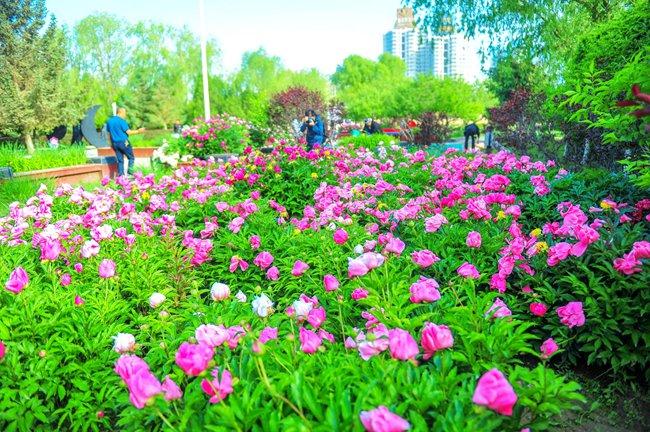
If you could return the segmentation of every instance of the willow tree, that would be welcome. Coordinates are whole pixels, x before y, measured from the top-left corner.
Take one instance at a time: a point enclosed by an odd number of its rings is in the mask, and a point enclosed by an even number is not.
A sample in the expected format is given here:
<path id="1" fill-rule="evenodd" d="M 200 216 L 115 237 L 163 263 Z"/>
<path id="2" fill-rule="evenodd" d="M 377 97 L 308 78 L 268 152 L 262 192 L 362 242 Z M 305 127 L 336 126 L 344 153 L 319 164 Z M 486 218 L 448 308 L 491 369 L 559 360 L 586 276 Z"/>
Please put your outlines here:
<path id="1" fill-rule="evenodd" d="M 44 0 L 0 0 L 0 98 L 2 105 L 0 112 L 0 129 L 3 133 L 21 136 L 30 154 L 34 152 L 33 137 L 34 133 L 47 132 L 70 119 L 72 109 L 69 103 L 69 90 L 66 84 L 66 55 L 65 36 L 53 17 L 47 22 L 47 11 Z"/>

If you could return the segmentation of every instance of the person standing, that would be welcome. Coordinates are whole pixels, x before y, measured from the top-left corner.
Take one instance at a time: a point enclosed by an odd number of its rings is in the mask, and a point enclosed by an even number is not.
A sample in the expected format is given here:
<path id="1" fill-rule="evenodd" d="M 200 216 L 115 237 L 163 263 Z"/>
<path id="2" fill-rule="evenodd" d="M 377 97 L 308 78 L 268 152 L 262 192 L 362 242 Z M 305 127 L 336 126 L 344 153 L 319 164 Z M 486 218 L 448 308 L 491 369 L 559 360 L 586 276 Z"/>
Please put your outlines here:
<path id="1" fill-rule="evenodd" d="M 474 150 L 476 141 L 479 138 L 480 134 L 478 126 L 474 122 L 465 127 L 464 132 L 465 141 L 464 146 L 464 150 L 467 151 L 470 137 L 471 137 L 471 149 Z"/>
<path id="2" fill-rule="evenodd" d="M 494 127 L 490 124 L 488 124 L 485 130 L 485 144 L 487 152 L 492 150 L 493 133 Z"/>
<path id="3" fill-rule="evenodd" d="M 373 119 L 371 118 L 367 118 L 364 123 L 363 133 L 369 135 L 381 133 L 381 128 L 380 124 Z"/>
<path id="4" fill-rule="evenodd" d="M 106 124 L 106 129 L 110 136 L 112 142 L 112 146 L 115 152 L 118 166 L 118 176 L 124 176 L 124 155 L 128 160 L 128 174 L 131 175 L 133 174 L 135 160 L 132 148 L 128 140 L 129 135 L 142 134 L 146 128 L 140 128 L 136 130 L 130 129 L 126 119 L 126 108 L 120 107 L 115 115 L 109 118 Z"/>
<path id="5" fill-rule="evenodd" d="M 307 151 L 311 151 L 313 147 L 322 145 L 324 141 L 324 126 L 320 115 L 319 115 L 312 109 L 308 109 L 305 113 L 302 124 L 300 128 L 300 132 L 307 132 L 306 136 L 307 146 Z"/>

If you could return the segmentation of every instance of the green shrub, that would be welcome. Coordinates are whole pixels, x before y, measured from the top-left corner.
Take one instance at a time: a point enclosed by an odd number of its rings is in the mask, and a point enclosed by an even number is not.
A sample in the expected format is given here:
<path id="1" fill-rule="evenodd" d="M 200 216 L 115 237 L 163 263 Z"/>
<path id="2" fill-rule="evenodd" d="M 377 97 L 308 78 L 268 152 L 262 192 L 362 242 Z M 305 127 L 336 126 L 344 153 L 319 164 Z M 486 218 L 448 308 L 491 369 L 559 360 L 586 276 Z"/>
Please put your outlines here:
<path id="1" fill-rule="evenodd" d="M 22 146 L 8 146 L 4 145 L 0 147 L 0 166 L 10 166 L 14 172 L 21 172 L 68 166 L 85 164 L 87 160 L 84 146 L 73 145 L 69 146 L 61 146 L 56 149 L 52 149 L 45 147 L 37 147 L 35 153 L 30 156 Z"/>
<path id="2" fill-rule="evenodd" d="M 367 135 L 363 134 L 358 136 L 351 136 L 343 137 L 338 140 L 338 144 L 342 146 L 346 146 L 350 144 L 357 148 L 365 148 L 369 150 L 374 150 L 378 145 L 382 144 L 388 146 L 391 142 L 396 143 L 399 141 L 397 138 L 389 135 L 379 134 Z"/>

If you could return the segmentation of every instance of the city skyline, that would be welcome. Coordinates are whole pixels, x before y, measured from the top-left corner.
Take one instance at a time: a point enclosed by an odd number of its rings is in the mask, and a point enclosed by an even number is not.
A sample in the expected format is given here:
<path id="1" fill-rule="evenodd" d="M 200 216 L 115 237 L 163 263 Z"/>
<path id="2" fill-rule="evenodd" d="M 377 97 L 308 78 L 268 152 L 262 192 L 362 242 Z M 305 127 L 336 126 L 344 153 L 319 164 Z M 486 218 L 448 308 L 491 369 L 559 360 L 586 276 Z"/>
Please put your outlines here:
<path id="1" fill-rule="evenodd" d="M 459 33 L 450 33 L 445 35 L 426 37 L 416 26 L 413 10 L 407 7 L 397 9 L 395 24 L 392 29 L 383 35 L 384 52 L 389 53 L 401 58 L 406 63 L 406 75 L 413 78 L 421 74 L 426 74 L 438 77 L 459 77 L 469 82 L 475 82 L 479 77 L 476 67 L 472 64 L 471 41 L 467 40 Z"/>
<path id="2" fill-rule="evenodd" d="M 219 73 L 228 74 L 239 70 L 243 53 L 263 48 L 270 55 L 279 57 L 285 67 L 293 70 L 316 69 L 326 75 L 332 75 L 347 56 L 356 54 L 374 60 L 384 51 L 380 38 L 394 22 L 395 12 L 401 5 L 400 0 L 383 0 L 348 2 L 341 0 L 315 1 L 306 8 L 304 2 L 292 0 L 278 0 L 271 3 L 260 0 L 250 0 L 234 3 L 223 0 L 206 0 L 206 18 L 209 37 L 216 39 L 222 54 L 219 65 L 215 68 Z M 83 0 L 47 0 L 46 6 L 59 22 L 71 29 L 81 19 L 96 12 L 106 12 L 123 18 L 131 23 L 148 20 L 178 27 L 186 25 L 198 36 L 198 8 L 196 0 L 185 3 L 173 0 L 143 1 L 133 2 L 125 0 L 96 0 L 91 4 Z"/>

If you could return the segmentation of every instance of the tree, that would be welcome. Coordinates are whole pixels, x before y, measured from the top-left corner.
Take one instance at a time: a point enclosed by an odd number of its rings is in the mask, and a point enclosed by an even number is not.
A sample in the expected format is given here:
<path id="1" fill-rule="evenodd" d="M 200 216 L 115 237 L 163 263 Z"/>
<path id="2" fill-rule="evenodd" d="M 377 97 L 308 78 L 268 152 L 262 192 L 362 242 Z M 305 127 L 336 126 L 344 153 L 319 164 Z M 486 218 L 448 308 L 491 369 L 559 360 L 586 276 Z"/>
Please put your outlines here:
<path id="1" fill-rule="evenodd" d="M 292 120 L 303 116 L 305 109 L 313 109 L 320 114 L 325 115 L 325 106 L 321 94 L 316 91 L 309 90 L 304 87 L 291 87 L 281 92 L 277 93 L 271 98 L 269 106 L 269 116 L 271 121 L 281 126 L 289 126 Z"/>
<path id="2" fill-rule="evenodd" d="M 43 0 L 0 0 L 0 98 L 2 105 L 0 112 L 0 127 L 4 133 L 16 133 L 21 135 L 29 153 L 34 153 L 32 137 L 34 132 L 47 132 L 70 119 L 72 115 L 69 99 L 69 92 L 65 85 L 66 79 L 65 67 L 66 61 L 65 36 L 57 26 L 54 18 L 46 25 L 47 11 Z"/>
<path id="3" fill-rule="evenodd" d="M 345 105 L 351 117 L 358 120 L 367 117 L 390 117 L 396 114 L 396 101 L 402 89 L 409 81 L 405 75 L 406 67 L 402 60 L 389 54 L 382 54 L 377 62 L 355 55 L 347 57 L 342 64 L 338 66 L 336 71 L 331 79 L 337 90 L 337 95 Z"/>
<path id="4" fill-rule="evenodd" d="M 538 64 L 555 73 L 561 70 L 561 66 L 571 53 L 574 40 L 594 24 L 608 19 L 611 13 L 627 6 L 631 0 L 497 0 L 480 2 L 459 0 L 448 0 L 432 2 L 428 0 L 407 0 L 406 3 L 414 7 L 416 14 L 421 16 L 420 25 L 430 33 L 439 34 L 451 28 L 464 33 L 470 38 L 478 34 L 489 35 L 490 43 L 489 51 L 498 58 L 513 52 L 518 52 Z"/>
<path id="5" fill-rule="evenodd" d="M 99 104 L 106 109 L 100 111 L 98 119 L 103 120 L 109 115 L 108 107 L 117 100 L 128 78 L 128 68 L 130 61 L 131 51 L 128 47 L 125 36 L 130 31 L 124 19 L 103 12 L 86 17 L 75 25 L 72 36 L 72 52 L 73 64 L 80 72 L 82 76 L 88 75 L 93 77 L 98 85 L 91 88 L 93 92 L 92 96 L 93 104 Z"/>

